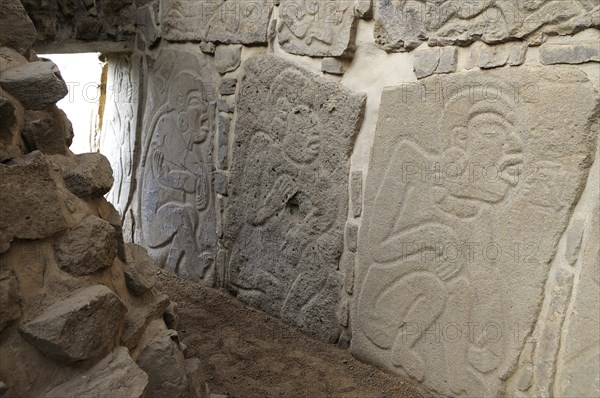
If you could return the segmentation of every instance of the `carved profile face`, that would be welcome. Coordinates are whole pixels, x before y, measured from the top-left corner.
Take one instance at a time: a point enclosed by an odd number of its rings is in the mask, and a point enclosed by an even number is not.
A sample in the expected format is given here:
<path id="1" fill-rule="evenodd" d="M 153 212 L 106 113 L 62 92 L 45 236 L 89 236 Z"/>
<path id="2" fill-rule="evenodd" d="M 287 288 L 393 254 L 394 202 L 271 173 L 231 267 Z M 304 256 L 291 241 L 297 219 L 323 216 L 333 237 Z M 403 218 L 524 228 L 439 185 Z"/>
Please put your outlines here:
<path id="1" fill-rule="evenodd" d="M 284 151 L 289 158 L 298 163 L 309 163 L 315 160 L 319 154 L 321 144 L 321 140 L 318 121 L 318 117 L 315 112 L 305 105 L 299 105 L 292 108 L 288 113 L 286 119 L 286 129 L 282 138 L 282 142 Z"/>
<path id="2" fill-rule="evenodd" d="M 482 101 L 473 103 L 467 98 L 451 101 L 446 108 L 442 123 L 448 123 L 445 134 L 445 155 L 447 163 L 460 164 L 460 173 L 455 180 L 450 182 L 451 190 L 457 195 L 494 203 L 503 199 L 517 182 L 519 174 L 523 169 L 523 145 L 521 129 L 512 105 L 505 101 Z"/>
<path id="3" fill-rule="evenodd" d="M 182 73 L 174 82 L 170 90 L 170 107 L 175 114 L 174 118 L 176 122 L 177 129 L 185 139 L 189 147 L 194 143 L 201 143 L 205 141 L 209 133 L 210 127 L 210 118 L 208 110 L 208 106 L 200 83 L 190 74 Z"/>

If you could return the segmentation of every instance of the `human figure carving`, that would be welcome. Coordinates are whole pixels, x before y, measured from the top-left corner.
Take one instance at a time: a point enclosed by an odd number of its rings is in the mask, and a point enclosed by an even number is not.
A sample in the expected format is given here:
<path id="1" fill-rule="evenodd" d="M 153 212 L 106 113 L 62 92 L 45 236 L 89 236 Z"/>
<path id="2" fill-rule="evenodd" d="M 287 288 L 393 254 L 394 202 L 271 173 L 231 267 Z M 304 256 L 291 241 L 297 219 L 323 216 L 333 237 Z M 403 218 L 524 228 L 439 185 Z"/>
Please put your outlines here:
<path id="1" fill-rule="evenodd" d="M 165 266 L 172 271 L 191 277 L 200 278 L 212 264 L 213 255 L 204 249 L 211 239 L 203 229 L 198 227 L 201 220 L 200 214 L 206 210 L 210 202 L 209 181 L 211 166 L 204 158 L 205 144 L 211 128 L 209 106 L 202 88 L 197 86 L 198 78 L 193 73 L 183 72 L 177 75 L 169 85 L 166 103 L 159 108 L 150 125 L 151 142 L 146 156 L 142 209 L 144 241 L 152 248 L 160 249 L 166 253 Z M 180 264 L 185 264 L 185 269 L 180 269 Z"/>
<path id="2" fill-rule="evenodd" d="M 511 104 L 502 98 L 495 101 L 473 100 L 467 92 L 458 92 L 446 105 L 441 121 L 437 153 L 427 151 L 410 139 L 402 139 L 392 153 L 375 197 L 368 235 L 368 246 L 374 263 L 367 272 L 359 299 L 360 327 L 371 341 L 382 349 L 391 350 L 391 362 L 419 381 L 427 376 L 427 363 L 415 348 L 416 343 L 428 340 L 427 332 L 442 315 L 464 328 L 471 321 L 474 310 L 480 318 L 491 319 L 504 309 L 500 297 L 481 297 L 493 292 L 499 282 L 497 266 L 480 259 L 471 260 L 461 255 L 449 255 L 449 248 L 459 248 L 471 239 L 481 239 L 470 234 L 472 223 L 489 223 L 490 209 L 504 202 L 514 187 L 521 163 L 523 146 L 519 125 Z M 464 392 L 464 385 L 476 383 L 486 390 L 481 376 L 496 369 L 502 363 L 502 342 L 491 343 L 480 331 L 474 331 L 473 336 L 450 342 L 441 339 L 435 343 L 443 348 L 448 366 L 450 390 L 457 395 Z M 472 173 L 473 167 L 493 165 L 499 173 L 486 176 Z M 487 286 L 473 286 L 469 277 L 484 273 Z M 408 166 L 418 169 L 418 173 L 406 173 Z"/>

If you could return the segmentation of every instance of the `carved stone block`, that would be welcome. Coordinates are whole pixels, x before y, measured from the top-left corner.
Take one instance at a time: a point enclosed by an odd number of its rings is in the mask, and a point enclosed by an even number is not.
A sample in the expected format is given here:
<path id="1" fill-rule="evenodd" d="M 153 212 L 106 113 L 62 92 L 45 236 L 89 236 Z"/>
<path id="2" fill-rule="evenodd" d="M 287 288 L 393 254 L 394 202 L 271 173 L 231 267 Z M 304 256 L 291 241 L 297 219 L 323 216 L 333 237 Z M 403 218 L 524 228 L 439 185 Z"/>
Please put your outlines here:
<path id="1" fill-rule="evenodd" d="M 350 1 L 311 1 L 281 0 L 279 11 L 278 38 L 280 46 L 288 53 L 301 55 L 331 57 L 351 55 L 354 49 L 354 39 L 357 21 L 353 9 L 354 4 Z"/>
<path id="2" fill-rule="evenodd" d="M 139 198 L 138 202 L 136 226 L 141 245 L 147 247 L 149 255 L 155 259 L 159 265 L 183 277 L 212 284 L 216 245 L 214 201 L 212 191 L 212 147 L 215 119 L 214 85 L 216 72 L 212 58 L 198 51 L 162 50 L 149 69 L 149 79 L 142 142 L 142 158 L 138 181 Z"/>
<path id="3" fill-rule="evenodd" d="M 342 283 L 337 267 L 343 247 L 344 223 L 347 215 L 349 158 L 361 122 L 365 99 L 364 95 L 352 93 L 325 79 L 272 55 L 251 57 L 246 63 L 240 80 L 228 202 L 226 210 L 224 241 L 229 252 L 229 287 L 242 300 L 281 317 L 311 334 L 328 341 L 335 341 L 338 335 L 337 304 Z"/>
<path id="4" fill-rule="evenodd" d="M 353 303 L 351 351 L 361 359 L 414 379 L 440 394 L 451 396 L 497 396 L 504 391 L 504 380 L 514 371 L 526 340 L 536 322 L 544 290 L 560 296 L 570 282 L 568 278 L 547 278 L 559 241 L 583 188 L 596 149 L 598 94 L 585 74 L 577 70 L 557 67 L 533 68 L 523 67 L 432 76 L 418 83 L 387 89 L 383 94 L 365 192 L 365 203 L 357 253 L 355 296 Z M 551 350 L 544 355 L 544 367 L 556 360 Z"/>
<path id="5" fill-rule="evenodd" d="M 467 45 L 476 41 L 493 44 L 511 40 L 527 39 L 531 43 L 539 43 L 549 35 L 568 34 L 596 25 L 598 9 L 593 2 L 585 0 L 544 0 L 533 2 L 525 0 L 510 0 L 465 2 L 454 0 L 435 2 L 374 0 L 375 36 L 376 42 L 386 49 L 393 51 L 410 51 L 424 42 L 434 45 Z"/>
<path id="6" fill-rule="evenodd" d="M 161 22 L 164 39 L 171 41 L 199 41 L 216 42 L 228 44 L 267 44 L 267 31 L 272 8 L 271 0 L 260 0 L 252 2 L 241 0 L 161 0 Z"/>

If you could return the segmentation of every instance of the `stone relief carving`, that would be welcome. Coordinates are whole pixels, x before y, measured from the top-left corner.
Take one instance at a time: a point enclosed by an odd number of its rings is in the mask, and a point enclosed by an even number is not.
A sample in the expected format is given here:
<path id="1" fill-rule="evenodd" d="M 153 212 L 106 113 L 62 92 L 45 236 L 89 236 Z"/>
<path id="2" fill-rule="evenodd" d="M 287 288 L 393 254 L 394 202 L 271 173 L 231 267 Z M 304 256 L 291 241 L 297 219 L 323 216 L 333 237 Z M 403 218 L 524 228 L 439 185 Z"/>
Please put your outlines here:
<path id="1" fill-rule="evenodd" d="M 249 2 L 242 0 L 161 0 L 161 21 L 163 36 L 170 41 L 197 41 L 201 40 L 231 44 L 267 44 L 267 29 L 272 10 L 272 2 L 268 0 L 261 0 Z"/>
<path id="2" fill-rule="evenodd" d="M 278 38 L 280 46 L 288 53 L 312 56 L 339 56 L 350 55 L 354 49 L 354 39 L 357 20 L 353 12 L 353 3 L 349 1 L 309 0 L 298 1 L 294 0 L 281 0 L 279 11 Z"/>
<path id="3" fill-rule="evenodd" d="M 255 56 L 246 62 L 240 83 L 232 158 L 229 200 L 226 208 L 224 242 L 230 253 L 228 265 L 229 287 L 242 300 L 281 317 L 304 330 L 325 340 L 334 341 L 338 336 L 336 313 L 343 276 L 337 269 L 343 246 L 343 229 L 347 212 L 349 157 L 360 124 L 365 99 L 363 95 L 351 93 L 324 79 L 272 55 Z"/>
<path id="4" fill-rule="evenodd" d="M 139 70 L 139 58 L 135 59 L 126 55 L 110 55 L 107 60 L 108 72 L 106 84 L 107 88 L 107 96 L 104 114 L 103 132 L 100 137 L 99 151 L 106 156 L 112 166 L 114 181 L 114 185 L 106 196 L 107 200 L 113 204 L 118 212 L 124 217 L 130 206 L 134 184 L 134 175 L 135 145 L 137 134 L 139 95 L 139 83 L 140 79 Z"/>
<path id="5" fill-rule="evenodd" d="M 157 260 L 159 264 L 178 275 L 212 285 L 214 276 L 214 261 L 216 245 L 214 202 L 212 192 L 211 174 L 213 170 L 212 161 L 212 142 L 214 134 L 215 90 L 215 70 L 211 59 L 203 54 L 177 50 L 162 50 L 155 61 L 149 61 L 149 84 L 145 116 L 141 167 L 139 181 L 140 186 L 139 217 L 136 223 L 142 243 L 149 248 L 149 254 Z"/>
<path id="6" fill-rule="evenodd" d="M 588 27 L 597 26 L 600 9 L 594 2 L 586 0 L 548 0 L 528 1 L 524 0 L 472 1 L 449 0 L 438 2 L 403 0 L 398 1 L 374 0 L 375 28 L 375 41 L 388 50 L 397 51 L 411 50 L 427 41 L 432 45 L 466 45 L 479 40 L 491 44 L 501 43 L 510 40 L 526 39 L 537 44 L 543 40 L 545 35 L 570 34 Z"/>
<path id="7" fill-rule="evenodd" d="M 503 388 L 503 381 L 513 372 L 520 353 L 533 328 L 556 247 L 587 176 L 598 134 L 592 122 L 598 106 L 596 91 L 582 73 L 564 69 L 523 68 L 517 71 L 476 72 L 423 79 L 423 83 L 390 88 L 383 94 L 375 143 L 366 185 L 363 219 L 357 252 L 356 297 L 353 303 L 351 351 L 361 359 L 379 364 L 396 373 L 408 375 L 438 393 L 454 396 L 496 396 Z"/>

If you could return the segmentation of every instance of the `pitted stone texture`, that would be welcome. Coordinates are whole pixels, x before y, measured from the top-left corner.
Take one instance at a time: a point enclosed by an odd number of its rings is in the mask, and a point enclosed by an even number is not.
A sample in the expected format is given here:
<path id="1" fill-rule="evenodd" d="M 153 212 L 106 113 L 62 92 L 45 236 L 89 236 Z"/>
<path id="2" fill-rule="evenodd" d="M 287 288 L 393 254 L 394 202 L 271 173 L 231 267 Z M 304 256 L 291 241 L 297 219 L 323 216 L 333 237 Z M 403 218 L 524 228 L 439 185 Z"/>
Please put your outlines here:
<path id="1" fill-rule="evenodd" d="M 58 302 L 45 310 L 40 316 L 22 325 L 20 331 L 22 336 L 44 354 L 58 361 L 69 363 L 101 358 L 110 352 L 116 344 L 121 331 L 127 309 L 116 294 L 102 284 L 79 289 L 66 299 Z"/>
<path id="2" fill-rule="evenodd" d="M 33 110 L 26 111 L 25 116 L 25 124 L 22 132 L 23 138 L 27 146 L 28 151 L 40 150 L 42 153 L 68 155 L 68 148 L 72 142 L 74 134 L 72 125 L 64 112 L 55 105 L 37 111 Z"/>
<path id="3" fill-rule="evenodd" d="M 22 138 L 22 132 L 24 124 L 24 116 L 25 110 L 20 102 L 0 88 L 0 162 L 5 162 L 8 160 L 13 159 L 22 155 L 25 148 Z"/>
<path id="4" fill-rule="evenodd" d="M 64 170 L 63 177 L 67 188 L 78 197 L 100 197 L 109 192 L 112 187 L 114 180 L 111 166 L 107 158 L 103 154 L 97 153 L 87 153 L 76 155 L 76 167 Z"/>
<path id="5" fill-rule="evenodd" d="M 497 396 L 503 391 L 503 381 L 515 368 L 526 338 L 535 326 L 551 261 L 555 256 L 557 245 L 585 182 L 596 146 L 598 93 L 581 71 L 557 67 L 531 68 L 525 67 L 429 77 L 412 87 L 395 87 L 384 90 L 365 192 L 365 204 L 358 245 L 355 291 L 351 319 L 352 337 L 351 350 L 354 355 L 396 373 L 409 376 L 442 395 Z M 519 333 L 510 330 L 510 325 L 519 325 Z"/>
<path id="6" fill-rule="evenodd" d="M 241 62 L 242 45 L 232 45 L 230 46 L 220 46 L 216 47 L 214 54 L 215 60 L 215 66 L 218 72 L 222 74 L 236 70 L 239 66 Z"/>
<path id="7" fill-rule="evenodd" d="M 23 54 L 32 47 L 37 35 L 36 29 L 24 8 L 20 0 L 3 0 L 0 4 L 0 31 L 2 34 L 0 37 L 0 47 L 7 46 L 12 48 Z"/>
<path id="8" fill-rule="evenodd" d="M 188 377 L 190 381 L 188 387 L 188 398 L 211 398 L 213 394 L 209 394 L 209 390 L 205 380 L 205 378 L 201 368 L 201 361 L 197 358 L 190 358 L 185 360 L 185 365 Z"/>
<path id="9" fill-rule="evenodd" d="M 353 9 L 353 3 L 349 1 L 331 1 L 321 0 L 313 2 L 300 2 L 293 0 L 281 0 L 277 31 L 279 44 L 284 51 L 292 54 L 313 56 L 334 57 L 352 55 L 355 47 L 354 40 L 357 22 Z"/>
<path id="10" fill-rule="evenodd" d="M 70 221 L 70 212 L 65 204 L 65 200 L 70 194 L 62 185 L 62 180 L 55 165 L 48 160 L 44 155 L 37 151 L 31 153 L 8 164 L 0 164 L 0 218 L 0 243 L 9 244 L 14 238 L 27 239 L 43 239 L 67 228 Z"/>
<path id="11" fill-rule="evenodd" d="M 224 79 L 221 83 L 220 88 L 219 90 L 221 95 L 231 95 L 235 94 L 237 85 L 237 79 L 235 78 L 227 78 L 229 79 Z"/>
<path id="12" fill-rule="evenodd" d="M 526 39 L 533 44 L 538 44 L 548 36 L 574 33 L 588 27 L 598 26 L 598 7 L 594 2 L 583 0 L 546 0 L 533 3 L 526 0 L 506 1 L 480 1 L 469 3 L 450 1 L 435 3 L 415 2 L 407 0 L 394 1 L 384 0 L 374 0 L 375 41 L 384 48 L 391 51 L 409 51 L 426 42 L 432 45 L 468 45 L 476 41 L 482 41 L 489 44 L 494 44 L 512 40 Z"/>
<path id="13" fill-rule="evenodd" d="M 148 255 L 146 249 L 136 244 L 130 243 L 125 243 L 126 261 L 122 266 L 125 277 L 126 284 L 129 291 L 136 296 L 142 295 L 154 287 L 156 280 L 156 271 L 157 269 L 153 261 Z"/>
<path id="14" fill-rule="evenodd" d="M 90 369 L 61 384 L 52 388 L 43 395 L 44 398 L 110 397 L 144 398 L 148 384 L 148 375 L 137 366 L 130 356 L 126 347 L 118 347 Z"/>
<path id="15" fill-rule="evenodd" d="M 88 216 L 79 225 L 66 231 L 63 235 L 58 238 L 54 244 L 56 252 L 56 257 L 58 264 L 62 270 L 76 276 L 87 275 L 101 270 L 111 266 L 117 254 L 117 243 L 115 229 L 107 222 L 95 216 Z"/>
<path id="16" fill-rule="evenodd" d="M 187 376 L 184 356 L 179 347 L 177 331 L 169 330 L 159 330 L 154 337 L 143 349 L 139 354 L 136 362 L 141 369 L 148 374 L 149 380 L 148 391 L 146 397 L 151 398 L 176 397 L 185 397 L 188 390 L 190 381 Z"/>
<path id="17" fill-rule="evenodd" d="M 336 305 L 340 286 L 336 272 L 343 245 L 343 229 L 347 213 L 348 193 L 349 156 L 362 119 L 365 96 L 341 89 L 336 84 L 271 55 L 255 56 L 245 62 L 243 75 L 240 80 L 228 202 L 226 210 L 224 241 L 231 254 L 229 258 L 230 289 L 242 300 L 281 317 L 323 340 L 334 341 L 337 337 Z"/>
<path id="18" fill-rule="evenodd" d="M 214 197 L 212 193 L 212 145 L 215 127 L 216 72 L 213 58 L 200 52 L 195 45 L 189 45 L 190 51 L 178 50 L 161 50 L 149 69 L 147 97 L 143 125 L 141 159 L 138 178 L 138 193 L 135 218 L 136 242 L 147 248 L 149 254 L 159 266 L 188 279 L 200 281 L 212 286 L 216 247 Z"/>
<path id="19" fill-rule="evenodd" d="M 203 41 L 230 44 L 267 44 L 267 29 L 272 10 L 271 0 L 260 0 L 256 2 L 250 2 L 242 0 L 161 0 L 161 25 L 164 39 L 171 41 Z"/>
<path id="20" fill-rule="evenodd" d="M 12 321 L 19 318 L 22 314 L 19 292 L 19 285 L 15 275 L 12 271 L 4 271 L 0 273 L 0 332 L 4 330 Z"/>
<path id="21" fill-rule="evenodd" d="M 0 86 L 20 101 L 26 109 L 38 110 L 54 104 L 67 95 L 68 91 L 67 87 L 56 65 L 52 61 L 42 59 L 38 61 L 32 62 L 5 70 L 0 77 Z"/>

